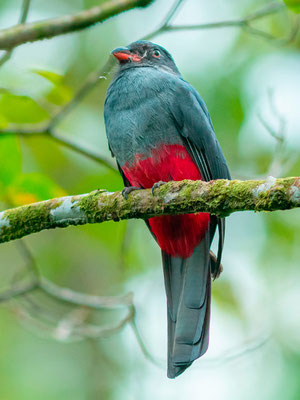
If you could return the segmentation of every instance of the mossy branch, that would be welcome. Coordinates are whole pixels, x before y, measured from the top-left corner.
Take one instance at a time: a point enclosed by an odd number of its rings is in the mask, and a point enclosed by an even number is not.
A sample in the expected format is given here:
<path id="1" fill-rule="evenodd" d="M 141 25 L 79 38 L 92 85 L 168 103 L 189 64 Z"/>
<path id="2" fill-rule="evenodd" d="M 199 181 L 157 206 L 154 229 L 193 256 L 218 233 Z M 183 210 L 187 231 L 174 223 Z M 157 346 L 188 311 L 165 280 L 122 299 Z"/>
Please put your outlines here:
<path id="1" fill-rule="evenodd" d="M 9 50 L 24 43 L 36 41 L 79 30 L 81 30 L 90 26 L 103 21 L 122 12 L 138 7 L 144 7 L 150 4 L 154 0 L 109 0 L 98 6 L 79 12 L 76 14 L 63 16 L 47 20 L 24 24 L 20 24 L 0 31 L 0 49 L 5 50 Z"/>
<path id="2" fill-rule="evenodd" d="M 208 182 L 187 180 L 178 182 L 170 182 L 157 189 L 153 196 L 150 189 L 134 191 L 126 201 L 120 192 L 111 193 L 104 190 L 99 190 L 86 194 L 57 198 L 4 211 L 0 213 L 0 243 L 9 241 L 47 229 L 92 223 L 99 223 L 107 221 L 138 218 L 147 219 L 154 216 L 171 215 L 201 212 L 208 212 L 223 217 L 227 216 L 234 212 L 251 210 L 256 211 L 265 211 L 286 210 L 300 206 L 300 177 L 281 178 L 277 179 L 270 177 L 266 180 L 231 181 L 223 180 L 216 180 Z"/>

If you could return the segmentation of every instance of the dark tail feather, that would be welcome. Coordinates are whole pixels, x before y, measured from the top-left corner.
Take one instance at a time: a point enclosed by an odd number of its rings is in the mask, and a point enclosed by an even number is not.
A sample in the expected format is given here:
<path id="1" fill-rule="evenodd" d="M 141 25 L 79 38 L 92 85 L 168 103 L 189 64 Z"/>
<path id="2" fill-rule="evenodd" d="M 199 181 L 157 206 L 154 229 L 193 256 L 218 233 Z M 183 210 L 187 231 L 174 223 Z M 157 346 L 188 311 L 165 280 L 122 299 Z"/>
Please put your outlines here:
<path id="1" fill-rule="evenodd" d="M 191 365 L 193 361 L 205 353 L 208 346 L 208 339 L 210 315 L 211 279 L 210 264 L 209 241 L 209 235 L 207 234 L 199 245 L 188 259 L 173 257 L 163 252 L 162 253 L 164 273 L 168 307 L 168 378 L 175 378 Z"/>

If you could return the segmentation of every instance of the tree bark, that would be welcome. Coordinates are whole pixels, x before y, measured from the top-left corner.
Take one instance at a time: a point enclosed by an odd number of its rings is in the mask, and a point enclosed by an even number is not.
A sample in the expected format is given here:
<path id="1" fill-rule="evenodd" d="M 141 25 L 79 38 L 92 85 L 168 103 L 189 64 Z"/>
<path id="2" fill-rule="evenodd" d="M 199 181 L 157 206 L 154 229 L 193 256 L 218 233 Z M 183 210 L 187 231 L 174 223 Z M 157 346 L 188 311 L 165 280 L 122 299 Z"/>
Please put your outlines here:
<path id="1" fill-rule="evenodd" d="M 92 223 L 99 223 L 107 221 L 138 218 L 145 219 L 155 216 L 184 214 L 188 213 L 205 212 L 224 217 L 238 211 L 265 211 L 286 210 L 300 206 L 300 177 L 278 178 L 269 177 L 265 180 L 232 181 L 224 180 L 216 180 L 208 182 L 186 180 L 178 182 L 169 182 L 155 190 L 153 196 L 150 189 L 133 191 L 126 201 L 120 192 L 111 193 L 104 190 L 99 190 L 86 194 L 57 198 L 37 203 L 27 205 L 4 211 L 0 213 L 0 243 L 9 241 L 47 229 Z"/>

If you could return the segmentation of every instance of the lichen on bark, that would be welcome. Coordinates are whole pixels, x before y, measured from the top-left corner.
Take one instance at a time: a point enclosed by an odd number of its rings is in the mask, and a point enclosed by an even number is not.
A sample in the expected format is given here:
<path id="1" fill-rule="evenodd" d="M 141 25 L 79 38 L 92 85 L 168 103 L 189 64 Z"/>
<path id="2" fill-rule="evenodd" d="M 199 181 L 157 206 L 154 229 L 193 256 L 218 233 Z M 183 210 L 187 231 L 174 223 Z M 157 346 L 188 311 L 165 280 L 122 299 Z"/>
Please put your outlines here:
<path id="1" fill-rule="evenodd" d="M 120 192 L 111 193 L 104 190 L 97 190 L 90 193 L 48 200 L 0 212 L 0 243 L 16 239 L 46 229 L 69 226 L 137 218 L 146 219 L 155 216 L 202 212 L 207 212 L 223 217 L 227 216 L 234 212 L 241 211 L 264 211 L 287 210 L 293 208 L 300 207 L 300 177 L 281 178 L 277 179 L 270 177 L 265 180 L 238 181 L 216 180 L 208 182 L 186 180 L 178 182 L 169 182 L 157 189 L 153 196 L 150 189 L 141 190 L 132 192 L 126 201 Z"/>

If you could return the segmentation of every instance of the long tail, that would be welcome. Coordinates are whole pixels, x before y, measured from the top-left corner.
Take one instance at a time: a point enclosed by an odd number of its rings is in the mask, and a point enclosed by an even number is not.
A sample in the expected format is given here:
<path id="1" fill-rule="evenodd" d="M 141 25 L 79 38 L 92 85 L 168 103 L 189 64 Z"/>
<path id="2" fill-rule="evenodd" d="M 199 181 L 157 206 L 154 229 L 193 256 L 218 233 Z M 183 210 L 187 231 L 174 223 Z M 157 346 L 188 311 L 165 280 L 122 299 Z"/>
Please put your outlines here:
<path id="1" fill-rule="evenodd" d="M 191 257 L 186 259 L 180 258 L 174 258 L 162 251 L 162 255 L 168 310 L 168 378 L 175 378 L 191 365 L 193 361 L 205 353 L 208 347 L 210 313 L 211 281 L 209 241 L 208 233 L 195 249 Z"/>

